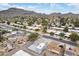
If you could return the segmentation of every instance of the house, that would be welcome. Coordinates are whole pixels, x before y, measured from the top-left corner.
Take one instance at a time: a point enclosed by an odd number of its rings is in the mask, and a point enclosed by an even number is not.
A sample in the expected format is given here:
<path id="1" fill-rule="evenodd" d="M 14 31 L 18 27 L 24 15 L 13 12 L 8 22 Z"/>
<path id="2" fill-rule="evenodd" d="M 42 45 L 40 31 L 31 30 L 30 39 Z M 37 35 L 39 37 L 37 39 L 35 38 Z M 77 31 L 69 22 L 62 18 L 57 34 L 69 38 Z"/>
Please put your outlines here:
<path id="1" fill-rule="evenodd" d="M 42 38 L 44 37 L 40 38 L 33 43 L 33 44 L 28 47 L 28 49 L 32 50 L 33 51 L 38 54 L 40 54 L 47 48 L 48 42 L 52 41 L 50 39 Z"/>
<path id="2" fill-rule="evenodd" d="M 59 43 L 57 42 L 52 42 L 54 41 L 48 43 L 48 50 L 52 52 L 53 53 L 60 54 L 60 49 L 62 48 L 59 47 Z"/>
<path id="3" fill-rule="evenodd" d="M 32 56 L 30 54 L 22 50 L 17 51 L 15 54 L 11 55 L 13 56 Z"/>
<path id="4" fill-rule="evenodd" d="M 36 47 L 38 51 L 42 50 L 41 51 L 45 48 L 46 44 L 45 43 L 41 43 Z"/>
<path id="5" fill-rule="evenodd" d="M 79 57 L 79 47 L 77 47 L 74 49 L 75 55 L 78 55 Z"/>
<path id="6" fill-rule="evenodd" d="M 25 37 L 26 36 L 21 36 L 19 37 L 18 37 L 15 43 L 16 44 L 20 45 L 21 46 L 25 44 L 27 40 L 27 36 Z"/>
<path id="7" fill-rule="evenodd" d="M 14 49 L 12 45 L 13 44 L 7 43 L 8 52 Z"/>
<path id="8" fill-rule="evenodd" d="M 1 47 L 0 48 L 0 55 L 4 55 L 5 51 L 6 53 L 7 48 Z"/>
<path id="9" fill-rule="evenodd" d="M 6 38 L 8 38 L 8 40 L 12 43 L 17 41 L 18 39 L 23 38 L 23 36 L 26 34 L 22 31 L 13 31 L 13 32 L 2 35 Z"/>
<path id="10" fill-rule="evenodd" d="M 78 55 L 79 57 L 79 47 L 74 47 L 72 48 L 66 49 L 66 51 L 65 55 L 67 55 L 74 56 L 72 55 L 77 56 Z"/>
<path id="11" fill-rule="evenodd" d="M 64 33 L 65 35 L 65 37 L 70 37 L 68 36 L 72 33 Z"/>
<path id="12" fill-rule="evenodd" d="M 0 55 L 5 55 L 3 54 L 7 51 L 7 47 L 3 47 L 1 42 L 0 45 Z"/>
<path id="13" fill-rule="evenodd" d="M 60 55 L 64 55 L 66 50 L 66 45 L 62 43 L 56 41 L 52 41 L 48 43 L 48 51 L 54 53 L 52 54 Z"/>

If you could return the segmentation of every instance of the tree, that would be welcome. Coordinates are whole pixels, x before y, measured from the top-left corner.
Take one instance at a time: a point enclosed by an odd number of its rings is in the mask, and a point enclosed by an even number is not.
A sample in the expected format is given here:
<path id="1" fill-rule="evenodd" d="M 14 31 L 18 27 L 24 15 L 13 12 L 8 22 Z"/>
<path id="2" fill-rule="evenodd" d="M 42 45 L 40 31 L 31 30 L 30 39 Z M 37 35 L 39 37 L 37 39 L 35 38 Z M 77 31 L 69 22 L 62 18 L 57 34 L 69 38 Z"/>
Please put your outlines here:
<path id="1" fill-rule="evenodd" d="M 24 24 L 23 28 L 26 29 L 26 26 Z"/>
<path id="2" fill-rule="evenodd" d="M 60 25 L 65 26 L 66 22 L 66 19 L 65 18 L 61 18 L 60 16 Z"/>
<path id="3" fill-rule="evenodd" d="M 15 28 L 13 29 L 11 30 L 13 31 L 17 31 L 19 30 Z"/>
<path id="4" fill-rule="evenodd" d="M 69 38 L 72 39 L 70 40 L 75 42 L 79 40 L 79 35 L 75 33 L 71 33 L 69 37 Z"/>
<path id="5" fill-rule="evenodd" d="M 37 20 L 37 18 L 35 17 L 31 17 L 27 20 L 28 26 L 32 26 Z"/>
<path id="6" fill-rule="evenodd" d="M 0 30 L 0 32 L 2 35 L 6 33 L 9 33 L 9 31 L 5 30 Z"/>
<path id="7" fill-rule="evenodd" d="M 40 29 L 35 29 L 35 31 L 40 31 Z"/>
<path id="8" fill-rule="evenodd" d="M 65 34 L 63 33 L 60 33 L 59 35 L 61 40 L 63 38 Z"/>
<path id="9" fill-rule="evenodd" d="M 3 42 L 5 40 L 1 33 L 0 34 L 0 42 Z"/>
<path id="10" fill-rule="evenodd" d="M 7 24 L 10 25 L 10 23 L 11 22 L 7 21 Z"/>
<path id="11" fill-rule="evenodd" d="M 79 20 L 77 18 L 75 22 L 73 22 L 73 23 L 75 27 L 79 27 Z"/>
<path id="12" fill-rule="evenodd" d="M 50 35 L 54 35 L 54 33 L 52 32 L 50 32 Z"/>
<path id="13" fill-rule="evenodd" d="M 47 27 L 43 27 L 43 28 L 42 32 L 45 33 L 47 32 Z"/>
<path id="14" fill-rule="evenodd" d="M 29 40 L 27 41 L 33 41 L 38 40 L 36 39 L 40 36 L 39 35 L 38 33 L 31 33 L 28 37 Z"/>
<path id="15" fill-rule="evenodd" d="M 17 24 L 17 20 L 15 20 L 14 23 Z"/>
<path id="16" fill-rule="evenodd" d="M 42 19 L 42 26 L 47 27 L 48 25 L 48 21 L 44 19 Z"/>
<path id="17" fill-rule="evenodd" d="M 59 36 L 64 37 L 65 34 L 64 33 L 60 33 Z"/>
<path id="18" fill-rule="evenodd" d="M 66 45 L 65 44 L 63 45 L 58 46 L 61 48 L 60 52 L 60 56 L 64 56 L 65 52 Z"/>
<path id="19" fill-rule="evenodd" d="M 63 30 L 64 32 L 68 32 L 68 27 L 66 26 Z"/>

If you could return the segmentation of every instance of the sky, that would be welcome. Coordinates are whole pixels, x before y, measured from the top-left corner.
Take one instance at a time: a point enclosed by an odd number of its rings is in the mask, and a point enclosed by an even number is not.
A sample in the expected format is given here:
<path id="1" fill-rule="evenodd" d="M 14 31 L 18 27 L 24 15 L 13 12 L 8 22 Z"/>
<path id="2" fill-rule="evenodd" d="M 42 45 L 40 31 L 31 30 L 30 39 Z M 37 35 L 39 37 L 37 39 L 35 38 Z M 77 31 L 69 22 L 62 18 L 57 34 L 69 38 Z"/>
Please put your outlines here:
<path id="1" fill-rule="evenodd" d="M 67 13 L 71 12 L 77 14 L 79 14 L 79 4 L 75 3 L 0 3 L 0 11 L 3 10 L 5 10 L 9 8 L 18 8 L 26 10 L 33 11 L 40 13 L 44 13 L 48 14 L 53 13 Z"/>

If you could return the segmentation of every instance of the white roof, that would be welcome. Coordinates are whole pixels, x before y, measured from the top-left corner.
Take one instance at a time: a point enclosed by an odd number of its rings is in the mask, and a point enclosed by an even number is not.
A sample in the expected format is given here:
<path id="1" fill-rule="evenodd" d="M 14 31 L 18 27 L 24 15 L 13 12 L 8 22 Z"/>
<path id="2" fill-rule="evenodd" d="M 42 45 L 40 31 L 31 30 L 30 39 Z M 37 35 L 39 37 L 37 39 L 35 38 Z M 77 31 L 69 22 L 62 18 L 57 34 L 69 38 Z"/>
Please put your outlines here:
<path id="1" fill-rule="evenodd" d="M 53 27 L 55 29 L 61 29 L 62 30 L 64 28 Z"/>
<path id="2" fill-rule="evenodd" d="M 18 32 L 14 31 L 10 34 L 16 34 Z"/>
<path id="3" fill-rule="evenodd" d="M 65 33 L 65 37 L 66 35 L 67 37 L 72 33 Z"/>
<path id="4" fill-rule="evenodd" d="M 32 56 L 30 54 L 23 51 L 24 50 L 20 50 L 18 51 L 14 54 L 11 56 Z"/>
<path id="5" fill-rule="evenodd" d="M 38 49 L 42 49 L 45 45 L 45 43 L 40 43 L 37 47 Z"/>
<path id="6" fill-rule="evenodd" d="M 61 32 L 60 31 L 56 31 L 55 35 L 56 33 L 58 36 Z"/>
<path id="7" fill-rule="evenodd" d="M 48 29 L 47 32 L 54 32 L 55 34 L 56 30 Z"/>
<path id="8" fill-rule="evenodd" d="M 75 29 L 79 29 L 79 27 L 75 27 Z"/>
<path id="9" fill-rule="evenodd" d="M 39 27 L 30 26 L 26 26 L 30 29 L 38 29 Z"/>
<path id="10" fill-rule="evenodd" d="M 11 44 L 9 43 L 7 43 L 7 45 L 8 49 L 12 49 L 13 48 Z"/>
<path id="11" fill-rule="evenodd" d="M 70 30 L 72 29 L 68 30 L 74 32 L 79 32 L 79 30 Z"/>

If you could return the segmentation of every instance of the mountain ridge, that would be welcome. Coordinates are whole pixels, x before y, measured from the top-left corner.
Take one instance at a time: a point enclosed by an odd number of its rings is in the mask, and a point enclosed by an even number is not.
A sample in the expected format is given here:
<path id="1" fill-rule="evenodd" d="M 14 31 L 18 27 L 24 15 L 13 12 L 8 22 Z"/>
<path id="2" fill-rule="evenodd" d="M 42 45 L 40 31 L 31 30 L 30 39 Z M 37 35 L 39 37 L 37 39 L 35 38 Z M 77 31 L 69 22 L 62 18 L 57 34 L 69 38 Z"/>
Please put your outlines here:
<path id="1" fill-rule="evenodd" d="M 47 17 L 47 16 L 49 17 L 56 16 L 60 16 L 65 17 L 68 16 L 66 17 L 74 16 L 72 17 L 77 16 L 78 18 L 79 14 L 75 14 L 70 12 L 71 13 L 63 13 L 65 14 L 59 13 L 54 13 L 48 14 L 38 13 L 34 11 L 31 11 L 18 8 L 8 8 L 10 9 L 0 11 L 0 16 L 4 17 L 8 17 L 21 16 L 34 16 Z"/>

